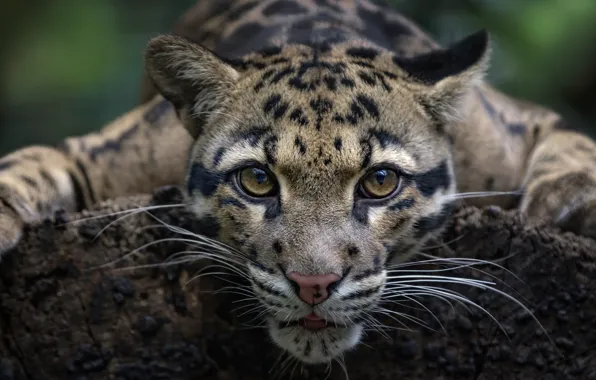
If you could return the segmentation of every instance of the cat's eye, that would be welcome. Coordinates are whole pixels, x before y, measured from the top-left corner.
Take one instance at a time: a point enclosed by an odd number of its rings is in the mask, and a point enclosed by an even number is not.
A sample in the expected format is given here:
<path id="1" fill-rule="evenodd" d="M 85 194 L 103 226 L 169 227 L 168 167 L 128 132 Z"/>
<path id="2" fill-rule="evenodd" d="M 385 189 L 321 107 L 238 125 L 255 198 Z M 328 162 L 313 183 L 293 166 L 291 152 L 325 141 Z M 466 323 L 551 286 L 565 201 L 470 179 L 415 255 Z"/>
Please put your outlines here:
<path id="1" fill-rule="evenodd" d="M 243 191 L 249 195 L 255 197 L 266 197 L 274 195 L 277 190 L 277 184 L 272 174 L 265 170 L 255 167 L 247 167 L 242 169 L 238 172 L 237 179 L 238 183 Z"/>
<path id="2" fill-rule="evenodd" d="M 360 180 L 359 191 L 360 195 L 365 198 L 379 199 L 388 197 L 394 194 L 398 190 L 400 183 L 400 178 L 396 171 L 389 169 L 378 169 L 369 172 Z"/>

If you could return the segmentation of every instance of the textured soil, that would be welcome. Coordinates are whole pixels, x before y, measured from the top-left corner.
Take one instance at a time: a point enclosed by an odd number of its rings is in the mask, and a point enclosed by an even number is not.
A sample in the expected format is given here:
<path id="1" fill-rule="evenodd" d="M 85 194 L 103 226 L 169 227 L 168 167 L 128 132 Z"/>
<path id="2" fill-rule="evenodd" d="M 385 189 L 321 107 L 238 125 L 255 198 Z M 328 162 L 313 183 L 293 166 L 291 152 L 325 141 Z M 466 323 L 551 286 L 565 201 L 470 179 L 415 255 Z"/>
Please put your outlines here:
<path id="1" fill-rule="evenodd" d="M 197 264 L 122 271 L 114 268 L 161 262 L 171 254 L 189 248 L 172 240 L 153 245 L 107 268 L 96 268 L 157 239 L 176 237 L 143 212 L 118 221 L 94 238 L 115 217 L 89 218 L 142 205 L 173 203 L 176 193 L 173 189 L 158 191 L 153 197 L 130 198 L 107 202 L 93 211 L 78 215 L 57 214 L 56 219 L 31 228 L 20 245 L 0 264 L 0 380 L 19 379 L 145 379 L 267 379 L 271 378 L 324 379 L 327 375 L 325 367 L 303 367 L 284 361 L 272 368 L 280 353 L 270 342 L 262 328 L 254 328 L 260 321 L 233 309 L 243 305 L 236 296 L 211 292 L 227 284 L 213 275 L 186 284 L 199 268 Z M 457 212 L 441 247 L 428 252 L 439 256 L 477 258 L 494 261 L 503 267 L 487 266 L 444 273 L 497 282 L 497 288 L 520 299 L 530 308 L 546 331 L 516 304 L 497 293 L 465 286 L 450 287 L 487 310 L 500 325 L 476 307 L 448 303 L 430 297 L 422 300 L 426 309 L 414 304 L 386 306 L 419 318 L 430 328 L 423 328 L 404 320 L 411 331 L 398 330 L 399 324 L 380 315 L 377 319 L 391 327 L 382 333 L 371 331 L 361 346 L 344 357 L 350 379 L 596 379 L 596 242 L 548 227 L 527 225 L 518 214 L 496 209 L 463 208 Z M 154 214 L 167 223 L 192 229 L 195 222 L 180 208 L 157 209 Z M 329 379 L 345 379 L 341 366 L 334 363 Z"/>

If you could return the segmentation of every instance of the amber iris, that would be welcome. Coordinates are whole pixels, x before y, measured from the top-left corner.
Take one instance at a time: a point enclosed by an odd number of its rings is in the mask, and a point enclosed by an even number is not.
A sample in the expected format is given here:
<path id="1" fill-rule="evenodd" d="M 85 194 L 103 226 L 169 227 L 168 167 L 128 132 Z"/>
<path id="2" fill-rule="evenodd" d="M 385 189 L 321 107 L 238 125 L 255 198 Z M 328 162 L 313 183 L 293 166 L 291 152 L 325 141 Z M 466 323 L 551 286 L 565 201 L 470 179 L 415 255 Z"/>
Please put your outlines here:
<path id="1" fill-rule="evenodd" d="M 386 169 L 377 169 L 379 170 L 372 171 L 366 174 L 361 180 L 360 187 L 362 196 L 369 198 L 376 198 L 374 199 L 384 198 L 392 195 L 398 189 L 399 183 L 399 177 L 394 170 Z"/>
<path id="2" fill-rule="evenodd" d="M 276 184 L 271 174 L 264 170 L 256 167 L 248 167 L 239 171 L 238 177 L 238 181 L 243 191 L 252 196 L 257 197 L 263 197 L 272 195 L 276 190 Z"/>

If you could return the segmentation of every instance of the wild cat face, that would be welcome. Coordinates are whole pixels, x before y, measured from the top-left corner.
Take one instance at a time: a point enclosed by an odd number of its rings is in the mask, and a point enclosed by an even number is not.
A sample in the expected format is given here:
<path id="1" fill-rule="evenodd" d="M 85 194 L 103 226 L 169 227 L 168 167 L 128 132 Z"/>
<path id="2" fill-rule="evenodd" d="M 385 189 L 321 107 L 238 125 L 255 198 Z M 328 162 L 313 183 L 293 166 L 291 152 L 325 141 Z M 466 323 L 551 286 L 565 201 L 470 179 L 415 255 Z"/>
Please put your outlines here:
<path id="1" fill-rule="evenodd" d="M 389 52 L 354 41 L 333 45 L 271 47 L 228 64 L 198 45 L 174 36 L 158 37 L 151 42 L 147 53 L 147 71 L 163 95 L 174 104 L 183 123 L 196 140 L 189 164 L 188 187 L 192 208 L 207 228 L 200 231 L 243 252 L 245 268 L 256 296 L 265 307 L 270 335 L 277 344 L 306 363 L 326 363 L 357 344 L 370 312 L 374 310 L 385 287 L 387 262 L 406 259 L 427 240 L 440 231 L 452 206 L 449 195 L 455 191 L 449 135 L 450 125 L 467 90 L 479 79 L 486 63 L 487 35 L 481 32 L 444 51 L 408 59 L 397 58 Z"/>

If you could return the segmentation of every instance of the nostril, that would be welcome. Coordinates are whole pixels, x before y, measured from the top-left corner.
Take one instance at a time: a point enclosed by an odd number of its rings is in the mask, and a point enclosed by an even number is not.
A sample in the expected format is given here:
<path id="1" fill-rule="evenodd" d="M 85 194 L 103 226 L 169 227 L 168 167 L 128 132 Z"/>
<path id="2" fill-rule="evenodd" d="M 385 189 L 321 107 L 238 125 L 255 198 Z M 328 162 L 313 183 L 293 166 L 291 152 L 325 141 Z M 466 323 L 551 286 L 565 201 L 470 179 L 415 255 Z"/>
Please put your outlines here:
<path id="1" fill-rule="evenodd" d="M 338 274 L 312 275 L 307 275 L 295 272 L 292 272 L 286 275 L 299 297 L 301 299 L 305 302 L 313 305 L 321 302 L 328 298 L 331 285 L 338 282 L 341 278 Z"/>

